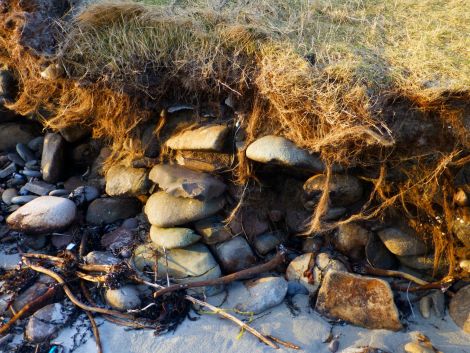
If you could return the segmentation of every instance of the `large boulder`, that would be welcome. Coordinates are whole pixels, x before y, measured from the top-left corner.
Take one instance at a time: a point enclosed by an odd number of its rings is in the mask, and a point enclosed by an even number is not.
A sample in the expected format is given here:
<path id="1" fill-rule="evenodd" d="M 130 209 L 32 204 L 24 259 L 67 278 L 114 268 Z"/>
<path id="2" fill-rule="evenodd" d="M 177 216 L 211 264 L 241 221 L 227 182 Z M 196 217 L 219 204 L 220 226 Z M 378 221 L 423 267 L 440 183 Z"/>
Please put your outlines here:
<path id="1" fill-rule="evenodd" d="M 449 307 L 449 311 L 450 315 L 456 324 L 466 332 L 470 334 L 470 285 L 467 285 L 459 290 L 456 294 L 451 300 Z"/>
<path id="2" fill-rule="evenodd" d="M 51 183 L 56 183 L 60 179 L 63 174 L 64 170 L 64 153 L 65 141 L 62 136 L 58 133 L 47 133 L 45 136 L 43 149 L 42 152 L 41 165 L 41 169 L 44 181 Z"/>
<path id="3" fill-rule="evenodd" d="M 319 172 L 324 171 L 324 165 L 318 157 L 312 155 L 305 150 L 298 147 L 291 141 L 283 137 L 272 135 L 268 135 L 258 139 L 249 145 L 246 150 L 246 157 L 256 162 L 265 163 L 278 164 L 289 167 L 302 168 L 310 169 Z"/>
<path id="4" fill-rule="evenodd" d="M 359 179 L 351 175 L 333 174 L 328 184 L 329 196 L 329 200 L 333 206 L 348 206 L 360 200 L 363 193 L 363 187 Z M 326 174 L 319 174 L 310 178 L 305 182 L 303 187 L 306 199 L 311 200 L 315 202 L 319 200 L 325 188 L 326 178 Z"/>
<path id="5" fill-rule="evenodd" d="M 225 138 L 229 132 L 229 128 L 224 125 L 208 125 L 191 130 L 187 130 L 169 138 L 166 142 L 166 146 L 172 149 L 179 150 L 192 150 L 215 151 L 222 151 L 225 142 Z"/>
<path id="6" fill-rule="evenodd" d="M 155 226 L 151 226 L 150 233 L 150 237 L 153 242 L 157 247 L 162 248 L 170 249 L 177 248 L 183 248 L 195 243 L 200 240 L 201 236 L 195 233 L 192 229 L 186 228 L 162 228 Z"/>
<path id="7" fill-rule="evenodd" d="M 174 197 L 164 192 L 156 192 L 149 198 L 145 207 L 145 213 L 147 216 L 150 223 L 160 227 L 171 227 L 202 219 L 214 214 L 223 208 L 225 204 L 224 198 L 220 197 L 212 200 L 202 201 L 194 199 Z"/>
<path id="8" fill-rule="evenodd" d="M 113 198 L 99 198 L 94 200 L 88 207 L 86 217 L 86 221 L 94 225 L 100 225 L 109 224 L 119 220 L 135 216 L 137 214 L 141 211 L 141 205 L 140 201 L 134 198 Z"/>
<path id="9" fill-rule="evenodd" d="M 219 179 L 207 173 L 199 172 L 177 165 L 155 165 L 150 172 L 149 178 L 167 193 L 175 197 L 194 198 L 200 200 L 207 200 L 215 198 L 221 195 L 226 190 L 226 185 Z"/>
<path id="10" fill-rule="evenodd" d="M 148 178 L 148 174 L 147 169 L 127 167 L 120 165 L 115 165 L 110 168 L 106 174 L 106 193 L 111 196 L 137 196 L 146 194 L 149 191 L 150 185 Z"/>
<path id="11" fill-rule="evenodd" d="M 327 272 L 324 279 L 318 294 L 316 305 L 316 310 L 321 314 L 332 319 L 341 319 L 356 325 L 371 329 L 384 329 L 396 331 L 401 329 L 402 325 L 399 319 L 399 314 L 393 299 L 393 294 L 388 283 L 383 280 L 332 270 Z"/>
<path id="12" fill-rule="evenodd" d="M 7 218 L 7 222 L 11 229 L 31 234 L 41 234 L 64 230 L 72 224 L 76 216 L 76 207 L 74 203 L 68 199 L 51 196 L 41 196 L 29 202 L 14 212 Z"/>

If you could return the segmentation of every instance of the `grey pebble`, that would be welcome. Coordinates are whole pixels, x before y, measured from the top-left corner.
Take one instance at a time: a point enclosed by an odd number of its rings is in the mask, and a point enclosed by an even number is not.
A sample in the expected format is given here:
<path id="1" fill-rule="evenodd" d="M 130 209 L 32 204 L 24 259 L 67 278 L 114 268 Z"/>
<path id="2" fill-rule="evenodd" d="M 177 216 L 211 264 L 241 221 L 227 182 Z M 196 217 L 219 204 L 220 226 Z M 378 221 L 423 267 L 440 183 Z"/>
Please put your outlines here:
<path id="1" fill-rule="evenodd" d="M 16 146 L 16 150 L 19 156 L 26 162 L 33 160 L 37 159 L 36 158 L 33 152 L 25 144 L 19 143 Z"/>
<path id="2" fill-rule="evenodd" d="M 11 205 L 12 198 L 16 197 L 18 194 L 16 189 L 12 188 L 7 188 L 2 194 L 2 200 L 5 204 L 10 205 Z"/>
<path id="3" fill-rule="evenodd" d="M 43 149 L 42 148 L 44 142 L 44 138 L 43 136 L 39 136 L 29 141 L 27 147 L 28 145 L 28 148 L 36 152 L 37 152 Z"/>
<path id="4" fill-rule="evenodd" d="M 58 189 L 50 191 L 48 195 L 51 196 L 55 196 L 59 197 L 66 196 L 70 194 L 70 191 L 65 189 Z"/>
<path id="5" fill-rule="evenodd" d="M 328 347 L 329 351 L 333 353 L 337 352 L 337 351 L 339 347 L 339 340 L 335 339 L 334 339 L 329 343 Z"/>
<path id="6" fill-rule="evenodd" d="M 25 162 L 18 153 L 14 152 L 8 154 L 8 159 L 12 162 L 21 167 L 23 167 L 25 166 Z"/>
<path id="7" fill-rule="evenodd" d="M 16 167 L 14 163 L 10 163 L 9 165 L 4 168 L 5 169 L 0 170 L 0 179 L 6 178 L 7 177 L 11 175 L 15 172 L 16 172 Z"/>
<path id="8" fill-rule="evenodd" d="M 33 177 L 38 177 L 36 178 L 42 177 L 42 173 L 39 171 L 27 169 L 23 169 L 25 170 L 19 171 L 26 176 Z"/>
<path id="9" fill-rule="evenodd" d="M 22 205 L 27 203 L 37 198 L 39 196 L 33 195 L 27 195 L 23 196 L 17 196 L 12 198 L 11 203 L 17 205 Z"/>

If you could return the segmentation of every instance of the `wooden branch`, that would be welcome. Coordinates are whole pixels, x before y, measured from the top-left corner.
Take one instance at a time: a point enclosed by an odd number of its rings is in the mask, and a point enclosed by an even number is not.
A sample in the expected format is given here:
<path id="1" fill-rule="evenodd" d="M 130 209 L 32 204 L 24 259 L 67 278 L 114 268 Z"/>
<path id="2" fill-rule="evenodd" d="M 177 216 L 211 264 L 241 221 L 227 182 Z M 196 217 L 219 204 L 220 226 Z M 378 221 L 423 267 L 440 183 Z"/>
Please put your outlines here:
<path id="1" fill-rule="evenodd" d="M 209 280 L 193 282 L 189 283 L 179 284 L 172 285 L 168 287 L 163 287 L 159 290 L 154 293 L 155 298 L 167 293 L 183 289 L 194 288 L 199 287 L 219 285 L 223 284 L 227 284 L 237 280 L 247 279 L 252 277 L 258 274 L 273 270 L 278 266 L 284 262 L 284 252 L 278 252 L 271 260 L 264 264 L 256 266 L 237 272 L 221 277 Z"/>
<path id="2" fill-rule="evenodd" d="M 61 286 L 55 286 L 48 288 L 46 292 L 42 295 L 36 298 L 27 304 L 22 308 L 6 323 L 0 327 L 0 334 L 6 333 L 13 325 L 17 321 L 32 314 L 38 310 L 53 302 L 60 287 Z"/>
<path id="3" fill-rule="evenodd" d="M 91 324 L 93 333 L 94 335 L 98 353 L 102 353 L 103 352 L 102 347 L 99 331 L 95 321 L 93 315 L 90 311 L 86 311 L 85 309 L 85 313 L 86 313 Z"/>
<path id="4" fill-rule="evenodd" d="M 448 290 L 453 283 L 454 281 L 452 280 L 450 281 L 440 281 L 429 283 L 423 284 L 425 285 L 420 285 L 413 287 L 402 287 L 398 285 L 392 283 L 392 288 L 396 289 L 397 290 L 405 292 L 415 292 L 433 289 L 445 290 L 445 293 L 451 297 L 452 297 L 456 294 L 452 291 Z"/>
<path id="5" fill-rule="evenodd" d="M 381 269 L 364 264 L 357 264 L 352 267 L 355 273 L 365 274 L 379 276 L 401 278 L 411 281 L 419 285 L 426 285 L 430 283 L 419 278 L 407 273 L 399 271 Z"/>

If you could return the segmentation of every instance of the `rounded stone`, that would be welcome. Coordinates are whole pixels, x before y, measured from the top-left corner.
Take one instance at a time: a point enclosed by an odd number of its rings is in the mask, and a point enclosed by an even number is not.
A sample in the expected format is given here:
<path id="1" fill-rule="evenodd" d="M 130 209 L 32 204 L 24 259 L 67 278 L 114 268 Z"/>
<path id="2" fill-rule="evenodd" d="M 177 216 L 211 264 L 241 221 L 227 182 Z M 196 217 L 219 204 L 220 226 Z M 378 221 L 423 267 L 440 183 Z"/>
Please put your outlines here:
<path id="1" fill-rule="evenodd" d="M 10 205 L 12 204 L 12 199 L 18 195 L 18 193 L 16 189 L 14 188 L 9 188 L 2 192 L 2 200 L 5 204 Z"/>
<path id="2" fill-rule="evenodd" d="M 171 249 L 176 248 L 183 248 L 187 246 L 195 243 L 201 239 L 200 235 L 196 234 L 192 229 L 186 228 L 161 228 L 156 226 L 152 226 L 150 230 L 150 237 L 154 244 L 161 248 Z"/>
<path id="3" fill-rule="evenodd" d="M 106 193 L 111 196 L 136 196 L 143 195 L 147 193 L 151 184 L 149 182 L 147 169 L 127 167 L 119 165 L 116 165 L 111 167 L 106 174 Z"/>
<path id="4" fill-rule="evenodd" d="M 125 310 L 134 309 L 138 308 L 141 304 L 141 300 L 139 296 L 139 292 L 135 286 L 131 285 L 126 285 L 117 289 L 107 289 L 105 293 L 105 298 L 107 303 L 112 307 L 118 310 Z"/>
<path id="5" fill-rule="evenodd" d="M 40 234 L 63 230 L 72 224 L 76 216 L 76 207 L 74 203 L 68 199 L 51 196 L 41 196 L 29 202 L 25 205 L 21 207 L 13 213 L 7 218 L 7 222 L 11 229 L 31 234 Z"/>
<path id="6" fill-rule="evenodd" d="M 451 300 L 449 307 L 449 311 L 450 315 L 456 324 L 466 332 L 470 334 L 470 285 L 467 285 L 459 290 L 456 294 Z"/>
<path id="7" fill-rule="evenodd" d="M 236 305 L 236 309 L 245 312 L 253 312 L 254 314 L 258 314 L 268 309 L 278 305 L 283 301 L 287 293 L 288 287 L 287 281 L 281 277 L 267 277 L 249 281 L 244 283 L 248 290 L 250 295 L 244 302 Z"/>
<path id="8" fill-rule="evenodd" d="M 329 191 L 329 198 L 333 206 L 346 206 L 355 203 L 361 199 L 363 192 L 363 187 L 360 181 L 356 177 L 349 175 L 335 174 L 332 175 L 328 185 Z M 322 194 L 325 187 L 326 179 L 326 175 L 320 174 L 312 177 L 306 181 L 303 187 L 307 199 L 313 199 L 314 201 L 318 201 Z"/>
<path id="9" fill-rule="evenodd" d="M 389 251 L 396 255 L 400 256 L 423 255 L 426 251 L 426 247 L 425 243 L 421 240 L 415 232 L 410 229 L 403 229 L 392 227 L 381 230 L 377 233 L 380 238 Z"/>

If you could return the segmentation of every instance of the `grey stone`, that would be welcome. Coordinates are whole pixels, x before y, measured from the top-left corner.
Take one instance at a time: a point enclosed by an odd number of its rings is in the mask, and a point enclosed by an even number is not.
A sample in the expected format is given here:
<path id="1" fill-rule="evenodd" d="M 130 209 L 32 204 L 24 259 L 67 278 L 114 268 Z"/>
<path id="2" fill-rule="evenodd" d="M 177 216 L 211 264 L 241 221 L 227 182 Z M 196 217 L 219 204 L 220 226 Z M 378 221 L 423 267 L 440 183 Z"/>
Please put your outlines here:
<path id="1" fill-rule="evenodd" d="M 432 300 L 430 296 L 426 296 L 422 298 L 421 298 L 419 302 L 419 308 L 420 312 L 423 317 L 423 318 L 428 319 L 431 315 Z"/>
<path id="2" fill-rule="evenodd" d="M 36 311 L 28 321 L 25 331 L 25 338 L 32 343 L 40 343 L 51 338 L 68 320 L 70 316 L 70 312 L 66 310 L 62 304 L 58 303 L 54 303 L 46 306 Z"/>
<path id="3" fill-rule="evenodd" d="M 225 204 L 225 200 L 222 197 L 207 201 L 200 201 L 195 199 L 179 198 L 170 195 L 164 192 L 156 192 L 149 198 L 145 207 L 145 213 L 147 216 L 150 223 L 160 227 L 171 227 L 202 219 L 214 214 L 223 208 Z"/>
<path id="4" fill-rule="evenodd" d="M 393 299 L 393 294 L 388 283 L 384 280 L 356 275 L 341 271 L 330 270 L 326 274 L 318 294 L 315 310 L 321 314 L 332 319 L 341 319 L 356 325 L 372 329 L 385 329 L 397 331 L 402 329 L 402 325 L 399 320 L 399 313 Z"/>
<path id="5" fill-rule="evenodd" d="M 18 295 L 12 305 L 13 309 L 17 311 L 21 310 L 25 305 L 29 303 L 37 297 L 43 295 L 51 285 L 55 283 L 53 279 L 45 275 L 41 275 L 37 281 L 32 285 Z"/>
<path id="6" fill-rule="evenodd" d="M 258 139 L 249 145 L 246 151 L 247 158 L 257 162 L 278 164 L 290 167 L 305 168 L 320 172 L 324 170 L 324 166 L 319 158 L 298 147 L 291 141 L 282 137 L 272 135 L 268 135 Z"/>
<path id="7" fill-rule="evenodd" d="M 370 238 L 365 248 L 365 254 L 367 262 L 374 267 L 391 270 L 397 268 L 398 264 L 398 260 L 385 246 L 377 235 L 373 234 Z"/>
<path id="8" fill-rule="evenodd" d="M 222 223 L 220 217 L 214 216 L 195 222 L 194 226 L 199 234 L 202 235 L 202 241 L 207 244 L 215 244 L 221 242 L 227 241 L 233 236 L 229 228 Z"/>
<path id="9" fill-rule="evenodd" d="M 34 153 L 26 145 L 22 143 L 18 143 L 16 146 L 16 150 L 19 156 L 26 162 L 36 160 L 36 157 Z"/>
<path id="10" fill-rule="evenodd" d="M 34 137 L 35 131 L 34 127 L 30 124 L 22 123 L 5 123 L 0 125 L 0 151 L 13 151 L 18 143 L 27 143 Z"/>
<path id="11" fill-rule="evenodd" d="M 378 231 L 378 235 L 386 247 L 394 254 L 400 256 L 406 256 L 421 255 L 425 253 L 427 249 L 425 244 L 411 228 L 407 227 L 391 227 Z"/>
<path id="12" fill-rule="evenodd" d="M 139 292 L 135 286 L 131 285 L 126 285 L 116 289 L 106 289 L 105 294 L 105 298 L 108 305 L 115 309 L 123 311 L 131 309 L 137 309 L 141 304 L 141 300 L 139 296 Z"/>
<path id="13" fill-rule="evenodd" d="M 360 181 L 356 177 L 349 175 L 337 174 L 333 174 L 328 185 L 329 191 L 329 199 L 332 206 L 348 206 L 360 200 L 363 193 L 363 187 Z M 320 174 L 312 177 L 305 182 L 303 188 L 307 199 L 317 202 L 321 196 L 323 192 L 326 179 L 326 175 Z"/>
<path id="14" fill-rule="evenodd" d="M 335 246 L 337 250 L 350 257 L 354 260 L 362 260 L 364 256 L 365 247 L 369 240 L 372 235 L 368 230 L 355 223 L 348 223 L 339 226 L 333 241 Z"/>
<path id="15" fill-rule="evenodd" d="M 35 195 L 22 195 L 20 196 L 16 196 L 11 199 L 11 203 L 17 205 L 24 205 L 32 201 L 37 198 L 39 197 Z"/>
<path id="16" fill-rule="evenodd" d="M 168 194 L 177 197 L 194 198 L 200 200 L 207 200 L 215 198 L 221 195 L 226 190 L 226 185 L 221 181 L 215 177 L 209 174 L 192 170 L 178 165 L 155 165 L 150 172 L 149 178 Z"/>
<path id="17" fill-rule="evenodd" d="M 12 198 L 16 197 L 18 194 L 16 189 L 14 188 L 9 188 L 5 190 L 4 190 L 1 196 L 3 202 L 8 205 L 11 205 L 12 201 L 11 203 Z"/>
<path id="18" fill-rule="evenodd" d="M 137 196 L 146 194 L 150 187 L 150 183 L 148 179 L 148 174 L 147 169 L 127 167 L 119 165 L 115 165 L 110 168 L 106 174 L 106 193 L 111 196 Z"/>
<path id="19" fill-rule="evenodd" d="M 70 143 L 73 143 L 78 141 L 89 135 L 91 131 L 89 127 L 77 125 L 71 125 L 66 127 L 59 130 L 60 133 L 65 140 Z"/>
<path id="20" fill-rule="evenodd" d="M 32 234 L 37 234 L 48 233 L 56 231 L 60 231 L 68 227 L 74 222 L 76 214 L 76 207 L 74 203 L 67 199 L 51 196 L 41 196 L 29 202 L 10 215 L 7 219 L 8 225 L 14 230 Z"/>
<path id="21" fill-rule="evenodd" d="M 18 153 L 14 152 L 11 152 L 10 154 L 9 152 L 7 156 L 10 161 L 14 163 L 18 166 L 23 167 L 25 166 L 25 162 Z"/>
<path id="22" fill-rule="evenodd" d="M 139 220 L 138 222 L 137 218 L 128 218 L 122 223 L 122 227 L 128 229 L 132 230 L 138 228 L 139 224 Z"/>
<path id="23" fill-rule="evenodd" d="M 69 194 L 69 198 L 74 201 L 77 205 L 82 205 L 84 204 L 92 201 L 99 197 L 99 191 L 96 187 L 88 185 L 83 185 L 85 186 L 80 186 L 76 188 Z"/>
<path id="24" fill-rule="evenodd" d="M 308 290 L 300 283 L 297 281 L 288 281 L 288 289 L 287 294 L 290 296 L 294 296 L 298 294 L 302 294 L 307 295 L 309 294 Z"/>
<path id="25" fill-rule="evenodd" d="M 191 130 L 187 130 L 169 138 L 165 144 L 169 148 L 177 150 L 193 150 L 216 151 L 222 151 L 225 142 L 225 138 L 229 131 L 229 127 L 222 125 L 208 125 Z"/>
<path id="26" fill-rule="evenodd" d="M 1 170 L 0 171 L 0 179 L 3 179 L 8 177 L 14 173 L 16 172 L 16 167 L 14 163 L 11 163 L 5 167 Z"/>
<path id="27" fill-rule="evenodd" d="M 26 176 L 30 177 L 41 178 L 42 176 L 42 172 L 35 170 L 33 170 L 25 168 L 24 170 L 20 170 L 22 171 L 20 172 Z"/>
<path id="28" fill-rule="evenodd" d="M 84 257 L 84 261 L 88 264 L 112 265 L 116 264 L 120 262 L 121 261 L 109 252 L 97 251 L 91 251 Z"/>
<path id="29" fill-rule="evenodd" d="M 23 186 L 23 188 L 31 193 L 42 196 L 48 195 L 51 191 L 55 189 L 55 186 L 51 184 L 38 180 L 34 180 L 36 181 L 31 181 L 27 183 Z"/>
<path id="30" fill-rule="evenodd" d="M 177 248 L 183 248 L 195 243 L 201 239 L 200 235 L 196 234 L 192 229 L 186 228 L 162 228 L 155 226 L 151 226 L 150 233 L 150 237 L 153 242 L 157 247 L 162 248 L 170 249 Z"/>
<path id="31" fill-rule="evenodd" d="M 249 297 L 242 303 L 236 304 L 236 309 L 245 312 L 253 312 L 254 314 L 258 314 L 268 309 L 278 305 L 283 301 L 287 293 L 288 287 L 287 281 L 281 277 L 267 277 L 245 282 L 245 285 L 249 292 Z"/>
<path id="32" fill-rule="evenodd" d="M 74 234 L 68 234 L 56 233 L 58 234 L 53 234 L 51 237 L 51 242 L 53 246 L 57 249 L 65 249 L 69 244 L 73 242 L 74 238 Z"/>
<path id="33" fill-rule="evenodd" d="M 41 169 L 44 181 L 51 183 L 56 183 L 61 177 L 64 169 L 64 148 L 65 142 L 61 135 L 57 133 L 47 133 L 45 136 L 43 149 L 42 153 L 41 164 Z"/>
<path id="34" fill-rule="evenodd" d="M 120 227 L 110 232 L 103 235 L 100 241 L 101 245 L 108 250 L 112 251 L 114 253 L 126 248 L 131 248 L 134 243 L 134 234 L 131 230 L 121 227 Z"/>
<path id="35" fill-rule="evenodd" d="M 470 285 L 468 285 L 458 290 L 455 296 L 453 296 L 450 302 L 449 309 L 449 313 L 455 323 L 466 332 L 470 334 Z"/>
<path id="36" fill-rule="evenodd" d="M 278 245 L 282 243 L 283 234 L 280 232 L 272 232 L 266 233 L 256 236 L 254 240 L 253 244 L 257 252 L 262 255 L 265 255 L 271 251 L 275 250 Z"/>
<path id="37" fill-rule="evenodd" d="M 214 251 L 225 272 L 232 273 L 251 267 L 256 264 L 257 260 L 251 248 L 243 236 L 237 236 L 227 241 L 213 245 Z"/>
<path id="38" fill-rule="evenodd" d="M 147 157 L 152 158 L 156 158 L 158 155 L 160 151 L 160 144 L 159 140 L 155 134 L 155 126 L 153 125 L 148 125 L 144 130 L 141 137 L 141 141 L 144 152 L 144 156 Z"/>
<path id="39" fill-rule="evenodd" d="M 28 235 L 24 235 L 23 240 L 23 244 L 28 247 L 34 250 L 38 250 L 43 249 L 47 242 L 47 240 L 45 235 L 33 235 L 35 236 Z"/>
<path id="40" fill-rule="evenodd" d="M 29 148 L 33 151 L 38 152 L 42 154 L 42 152 L 44 141 L 44 136 L 39 136 L 30 140 L 27 144 L 28 148 Z"/>
<path id="41" fill-rule="evenodd" d="M 141 205 L 140 201 L 134 198 L 97 198 L 89 206 L 87 210 L 86 219 L 87 222 L 95 225 L 100 225 L 109 224 L 119 220 L 135 216 L 137 214 L 141 211 Z"/>
<path id="42" fill-rule="evenodd" d="M 228 225 L 234 235 L 245 235 L 249 239 L 254 238 L 259 235 L 269 231 L 270 226 L 269 221 L 266 216 L 260 213 L 259 210 L 253 207 L 246 207 L 237 213 L 233 219 L 231 219 Z"/>
<path id="43" fill-rule="evenodd" d="M 53 189 L 55 190 L 51 190 L 48 194 L 50 196 L 64 197 L 70 194 L 70 191 L 65 189 Z"/>

